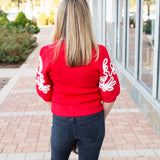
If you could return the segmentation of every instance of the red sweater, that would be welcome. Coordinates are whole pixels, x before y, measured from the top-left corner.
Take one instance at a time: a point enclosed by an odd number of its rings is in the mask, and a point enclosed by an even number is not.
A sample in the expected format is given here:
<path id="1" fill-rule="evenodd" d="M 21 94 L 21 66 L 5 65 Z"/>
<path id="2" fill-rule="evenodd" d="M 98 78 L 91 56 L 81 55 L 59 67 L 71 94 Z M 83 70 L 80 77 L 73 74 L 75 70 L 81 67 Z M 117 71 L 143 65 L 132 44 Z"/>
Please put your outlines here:
<path id="1" fill-rule="evenodd" d="M 99 44 L 99 58 L 96 62 L 94 57 L 89 64 L 84 66 L 76 67 L 68 67 L 66 63 L 65 56 L 65 43 L 64 41 L 60 49 L 59 56 L 54 63 L 53 60 L 55 46 L 57 42 L 53 43 L 53 44 L 45 46 L 41 49 L 39 59 L 39 64 L 38 71 L 36 77 L 36 86 L 37 92 L 46 102 L 52 101 L 52 107 L 51 109 L 53 114 L 60 116 L 71 117 L 83 116 L 93 114 L 101 111 L 104 109 L 101 101 L 106 102 L 111 102 L 115 101 L 120 92 L 120 86 L 118 78 L 113 65 L 110 60 L 108 53 L 105 47 Z M 94 48 L 92 51 L 94 56 L 95 51 Z"/>

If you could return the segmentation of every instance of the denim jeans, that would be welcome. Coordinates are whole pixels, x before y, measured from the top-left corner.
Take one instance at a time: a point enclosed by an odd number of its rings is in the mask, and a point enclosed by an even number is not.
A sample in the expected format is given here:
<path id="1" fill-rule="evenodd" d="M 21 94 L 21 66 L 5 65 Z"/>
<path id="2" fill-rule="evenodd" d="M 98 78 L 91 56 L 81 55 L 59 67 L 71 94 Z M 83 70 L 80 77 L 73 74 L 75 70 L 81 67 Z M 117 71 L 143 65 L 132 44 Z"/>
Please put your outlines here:
<path id="1" fill-rule="evenodd" d="M 77 143 L 79 160 L 98 160 L 99 154 L 101 148 L 105 133 L 105 132 L 105 131 L 104 110 L 95 114 L 90 115 L 86 116 L 76 117 L 64 117 L 53 115 L 52 129 L 51 136 L 51 160 L 68 160 L 70 154 L 72 150 L 75 143 Z"/>

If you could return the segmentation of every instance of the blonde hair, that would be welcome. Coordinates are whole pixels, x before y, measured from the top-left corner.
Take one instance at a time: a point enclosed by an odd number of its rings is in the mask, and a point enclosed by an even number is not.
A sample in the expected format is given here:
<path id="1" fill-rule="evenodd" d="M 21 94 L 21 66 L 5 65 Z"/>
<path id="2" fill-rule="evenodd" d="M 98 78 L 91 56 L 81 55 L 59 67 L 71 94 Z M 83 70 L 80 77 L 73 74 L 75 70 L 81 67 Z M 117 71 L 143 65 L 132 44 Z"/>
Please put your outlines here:
<path id="1" fill-rule="evenodd" d="M 58 48 L 59 46 L 58 52 L 55 57 L 57 57 L 60 48 L 64 40 L 65 42 L 66 40 L 66 60 L 67 64 L 69 67 L 73 67 L 85 65 L 89 64 L 89 63 L 93 57 L 92 54 L 92 49 L 93 47 L 96 51 L 95 57 L 96 55 L 96 60 L 98 59 L 99 55 L 99 50 L 95 40 L 92 27 L 91 16 L 88 4 L 86 0 L 62 0 L 62 1 L 59 7 L 56 20 L 54 31 L 53 42 L 60 40 L 58 43 Z"/>

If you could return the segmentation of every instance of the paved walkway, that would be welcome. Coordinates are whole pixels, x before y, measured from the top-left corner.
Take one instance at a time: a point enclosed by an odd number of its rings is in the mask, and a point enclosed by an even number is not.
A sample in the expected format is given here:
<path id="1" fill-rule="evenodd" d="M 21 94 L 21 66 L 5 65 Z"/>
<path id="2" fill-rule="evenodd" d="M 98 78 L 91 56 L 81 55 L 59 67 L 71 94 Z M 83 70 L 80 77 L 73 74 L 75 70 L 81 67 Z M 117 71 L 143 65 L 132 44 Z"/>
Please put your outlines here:
<path id="1" fill-rule="evenodd" d="M 40 48 L 44 45 L 50 42 L 50 36 L 52 31 L 52 27 L 45 27 L 41 28 L 41 32 L 37 35 L 38 39 L 39 47 L 34 50 L 34 51 L 23 65 L 18 69 L 0 69 L 0 78 L 10 78 L 10 80 L 4 88 L 0 92 L 0 160 L 50 160 L 50 126 L 52 119 L 49 106 L 36 94 L 35 87 L 35 75 L 38 63 L 38 56 Z M 106 121 L 106 133 L 100 156 L 100 160 L 160 160 L 160 138 L 138 110 L 136 106 L 123 89 L 121 89 L 121 93 L 116 102 L 111 112 Z M 78 159 L 77 155 L 71 153 L 70 160 L 76 160 Z"/>

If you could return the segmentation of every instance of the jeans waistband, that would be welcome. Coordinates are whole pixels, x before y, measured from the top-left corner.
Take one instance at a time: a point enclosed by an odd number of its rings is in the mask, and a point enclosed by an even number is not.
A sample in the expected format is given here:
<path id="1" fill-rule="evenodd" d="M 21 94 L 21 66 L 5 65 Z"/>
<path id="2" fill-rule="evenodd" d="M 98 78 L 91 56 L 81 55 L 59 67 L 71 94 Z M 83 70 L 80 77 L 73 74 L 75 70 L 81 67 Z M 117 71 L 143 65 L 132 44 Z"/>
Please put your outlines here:
<path id="1" fill-rule="evenodd" d="M 97 118 L 104 117 L 104 110 L 101 111 L 97 113 L 85 116 L 75 117 L 66 117 L 58 116 L 53 114 L 53 119 L 60 121 L 64 123 L 67 123 L 71 121 L 83 122 L 88 120 L 91 119 Z"/>

